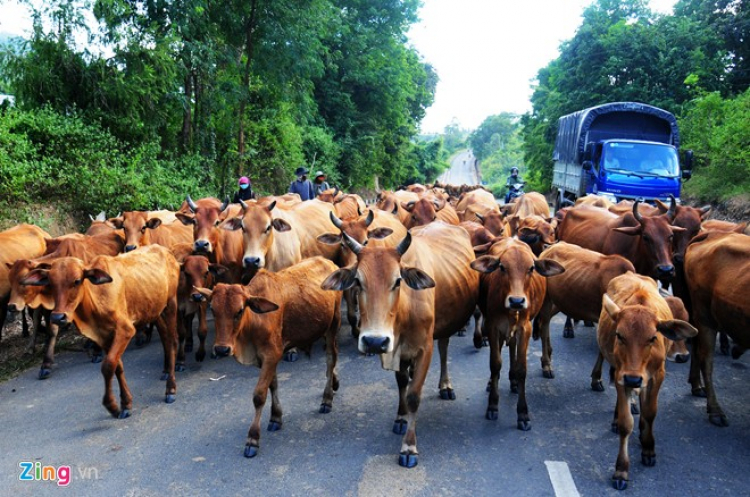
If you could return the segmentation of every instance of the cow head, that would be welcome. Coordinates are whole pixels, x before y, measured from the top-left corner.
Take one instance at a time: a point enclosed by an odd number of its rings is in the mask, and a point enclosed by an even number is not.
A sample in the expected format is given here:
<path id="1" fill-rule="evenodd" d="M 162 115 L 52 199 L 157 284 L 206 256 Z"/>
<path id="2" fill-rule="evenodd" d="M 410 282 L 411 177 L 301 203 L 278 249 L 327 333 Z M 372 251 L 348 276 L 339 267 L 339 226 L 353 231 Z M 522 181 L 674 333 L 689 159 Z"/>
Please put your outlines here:
<path id="1" fill-rule="evenodd" d="M 375 247 L 365 247 L 344 233 L 343 237 L 349 248 L 358 257 L 355 265 L 337 270 L 328 276 L 321 286 L 324 290 L 342 291 L 355 287 L 359 290 L 358 296 L 361 320 L 358 347 L 362 353 L 392 353 L 399 339 L 395 325 L 402 284 L 414 290 L 422 290 L 436 286 L 434 280 L 421 269 L 401 265 L 401 258 L 411 245 L 411 234 L 407 233 L 406 237 L 395 248 Z"/>
<path id="2" fill-rule="evenodd" d="M 499 236 L 503 235 L 505 226 L 505 219 L 499 210 L 491 209 L 482 214 L 476 213 L 474 215 L 485 228 L 491 233 L 496 236 Z"/>
<path id="3" fill-rule="evenodd" d="M 361 215 L 357 217 L 344 220 L 339 219 L 332 211 L 329 215 L 334 226 L 340 230 L 340 234 L 328 233 L 318 236 L 317 241 L 327 245 L 338 245 L 341 247 L 340 262 L 339 266 L 348 266 L 356 263 L 356 256 L 349 248 L 343 238 L 342 234 L 345 233 L 352 239 L 361 245 L 367 245 L 369 239 L 382 239 L 390 236 L 394 231 L 390 228 L 384 227 L 367 230 L 374 220 L 375 214 L 373 210 L 368 210 L 366 215 Z"/>
<path id="4" fill-rule="evenodd" d="M 684 228 L 684 231 L 675 232 L 673 242 L 673 261 L 677 264 L 682 264 L 684 260 L 684 256 L 691 239 L 699 233 L 702 221 L 706 218 L 711 209 L 710 204 L 701 208 L 696 208 L 688 206 L 677 206 L 674 196 L 670 195 L 671 201 L 669 208 L 665 211 L 668 218 L 672 225 L 676 227 Z M 662 209 L 667 206 L 656 200 Z"/>
<path id="5" fill-rule="evenodd" d="M 616 359 L 614 366 L 616 383 L 627 388 L 641 388 L 650 378 L 647 368 L 654 354 L 659 354 L 663 362 L 665 351 L 664 337 L 674 341 L 682 340 L 696 335 L 698 330 L 688 323 L 679 319 L 665 320 L 659 320 L 655 312 L 646 305 L 628 305 L 621 308 L 605 293 L 603 299 L 603 310 L 614 324 L 615 337 L 613 354 Z"/>
<path id="6" fill-rule="evenodd" d="M 87 284 L 102 285 L 112 282 L 112 278 L 107 272 L 100 268 L 87 268 L 80 259 L 70 257 L 58 258 L 47 267 L 38 267 L 32 270 L 20 281 L 22 285 L 45 287 L 44 292 L 48 293 L 54 302 L 52 308 L 51 319 L 52 323 L 62 326 L 71 323 L 71 316 L 83 299 Z"/>
<path id="7" fill-rule="evenodd" d="M 437 219 L 437 212 L 444 208 L 446 203 L 444 200 L 436 198 L 432 196 L 426 196 L 414 201 L 400 203 L 402 208 L 411 214 L 407 219 L 405 225 L 407 229 L 418 226 L 429 224 Z"/>
<path id="8" fill-rule="evenodd" d="M 516 217 L 517 221 L 516 232 L 519 239 L 530 246 L 535 255 L 541 254 L 545 247 L 555 243 L 556 239 L 555 233 L 556 221 L 552 218 L 546 218 L 536 215 L 532 215 L 520 219 Z"/>
<path id="9" fill-rule="evenodd" d="M 243 258 L 243 267 L 250 269 L 260 269 L 265 267 L 267 256 L 273 244 L 274 231 L 284 232 L 291 230 L 291 225 L 283 219 L 273 218 L 272 212 L 276 204 L 276 200 L 267 205 L 241 202 L 242 210 L 240 215 L 231 219 L 224 224 L 224 229 L 233 230 L 242 230 L 245 250 Z"/>
<path id="10" fill-rule="evenodd" d="M 143 211 L 132 211 L 128 212 L 124 212 L 120 217 L 112 218 L 107 221 L 117 229 L 123 229 L 125 234 L 125 244 L 124 251 L 129 252 L 149 243 L 148 229 L 155 229 L 161 225 L 161 219 L 157 218 L 148 218 L 148 213 Z"/>
<path id="11" fill-rule="evenodd" d="M 216 279 L 228 271 L 226 267 L 219 264 L 211 264 L 206 257 L 202 255 L 187 255 L 180 264 L 181 278 L 184 278 L 187 288 L 192 289 L 190 296 L 190 300 L 196 303 L 205 301 L 205 297 L 194 288 L 210 288 Z"/>
<path id="12" fill-rule="evenodd" d="M 554 260 L 548 259 L 537 259 L 527 245 L 517 240 L 506 238 L 492 245 L 489 254 L 480 257 L 471 263 L 472 269 L 480 272 L 489 274 L 497 271 L 501 274 L 502 292 L 504 296 L 504 307 L 509 310 L 520 311 L 528 308 L 529 301 L 527 297 L 527 293 L 535 273 L 544 277 L 553 276 L 564 272 L 563 266 Z"/>
<path id="13" fill-rule="evenodd" d="M 33 308 L 42 307 L 51 310 L 54 306 L 54 302 L 46 288 L 34 285 L 26 285 L 22 283 L 29 273 L 37 268 L 42 269 L 50 269 L 49 263 L 39 263 L 29 260 L 21 259 L 11 263 L 5 263 L 9 270 L 8 276 L 11 288 L 8 305 L 9 312 L 21 312 L 25 309 L 27 305 Z"/>
<path id="14" fill-rule="evenodd" d="M 219 240 L 219 236 L 218 227 L 226 217 L 225 211 L 229 205 L 229 198 L 225 199 L 221 204 L 218 199 L 212 198 L 207 198 L 201 199 L 196 202 L 191 199 L 188 194 L 184 205 L 175 215 L 184 225 L 193 225 L 194 244 L 194 248 L 195 253 L 209 254 L 213 253 Z"/>

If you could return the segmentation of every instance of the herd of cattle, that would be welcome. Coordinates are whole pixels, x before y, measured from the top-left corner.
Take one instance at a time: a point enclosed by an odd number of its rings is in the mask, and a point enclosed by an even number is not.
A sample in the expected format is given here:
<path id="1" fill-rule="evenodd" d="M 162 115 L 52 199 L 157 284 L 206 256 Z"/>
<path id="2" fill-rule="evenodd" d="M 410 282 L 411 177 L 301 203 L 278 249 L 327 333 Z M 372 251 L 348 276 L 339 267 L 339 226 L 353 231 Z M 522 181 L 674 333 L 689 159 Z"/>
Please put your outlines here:
<path id="1" fill-rule="evenodd" d="M 719 331 L 734 339 L 733 356 L 739 356 L 750 344 L 750 242 L 747 225 L 705 220 L 710 208 L 625 202 L 615 205 L 591 195 L 551 216 L 545 197 L 532 192 L 501 208 L 487 190 L 413 185 L 405 190 L 379 193 L 376 203 L 368 208 L 359 196 L 331 190 L 312 201 L 301 202 L 296 195 L 271 196 L 234 205 L 213 198 L 187 199 L 178 211 L 127 212 L 110 219 L 98 216 L 85 234 L 70 234 L 53 238 L 36 226 L 20 225 L 0 233 L 0 329 L 8 311 L 30 314 L 33 324 L 28 346 L 33 350 L 40 329 L 48 334 L 39 378 L 50 376 L 58 329 L 73 326 L 103 351 L 101 370 L 105 380 L 104 406 L 115 418 L 129 417 L 132 406 L 122 356 L 132 337 L 144 344 L 155 324 L 164 349 L 165 402 L 174 402 L 177 390 L 175 372 L 184 370 L 185 356 L 193 347 L 192 322 L 199 317 L 197 362 L 206 358 L 206 314 L 210 306 L 216 324 L 212 356 L 233 356 L 241 363 L 261 368 L 253 398 L 255 413 L 245 445 L 245 457 L 254 457 L 259 449 L 261 415 L 270 388 L 272 406 L 268 431 L 280 430 L 283 420 L 277 393 L 276 365 L 324 337 L 326 349 L 326 383 L 319 412 L 329 413 L 339 382 L 336 371 L 337 343 L 342 298 L 360 352 L 379 355 L 384 369 L 395 371 L 400 403 L 392 431 L 403 435 L 398 464 L 410 468 L 417 464 L 416 417 L 436 339 L 440 358 L 439 397 L 456 399 L 447 369 L 448 340 L 475 316 L 474 346 L 490 345 L 490 373 L 486 419 L 497 420 L 502 345 L 508 345 L 510 390 L 517 393 L 517 428 L 529 431 L 531 424 L 525 391 L 529 339 L 542 339 L 542 373 L 553 379 L 550 320 L 558 311 L 568 315 L 564 336 L 573 337 L 573 320 L 597 322 L 600 353 L 591 374 L 591 388 L 602 392 L 601 369 L 606 358 L 618 394 L 612 428 L 621 437 L 613 481 L 615 488 L 626 489 L 629 476 L 628 439 L 633 429 L 633 413 L 639 413 L 643 465 L 655 465 L 653 425 L 667 358 L 684 363 L 691 356 L 690 380 L 693 395 L 706 397 L 710 422 L 725 427 L 728 421 L 718 402 L 712 380 L 715 340 Z M 110 387 L 116 375 L 120 392 L 119 404 Z M 683 340 L 692 337 L 692 355 Z"/>

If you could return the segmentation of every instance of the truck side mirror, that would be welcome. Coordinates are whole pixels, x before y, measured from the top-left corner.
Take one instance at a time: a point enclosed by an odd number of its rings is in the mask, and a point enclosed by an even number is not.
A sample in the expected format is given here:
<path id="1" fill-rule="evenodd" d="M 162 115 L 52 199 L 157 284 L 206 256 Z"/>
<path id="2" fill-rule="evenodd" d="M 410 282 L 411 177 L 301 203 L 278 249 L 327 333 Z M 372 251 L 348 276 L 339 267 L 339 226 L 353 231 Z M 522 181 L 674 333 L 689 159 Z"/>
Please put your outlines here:
<path id="1" fill-rule="evenodd" d="M 687 181 L 688 180 L 692 177 L 692 170 L 690 169 L 683 169 L 682 172 L 682 178 Z"/>
<path id="2" fill-rule="evenodd" d="M 685 152 L 685 158 L 683 166 L 683 169 L 688 170 L 692 170 L 693 156 L 693 150 L 689 150 Z"/>
<path id="3" fill-rule="evenodd" d="M 582 163 L 582 166 L 583 170 L 587 171 L 591 171 L 593 168 L 593 164 L 591 161 L 587 160 Z"/>

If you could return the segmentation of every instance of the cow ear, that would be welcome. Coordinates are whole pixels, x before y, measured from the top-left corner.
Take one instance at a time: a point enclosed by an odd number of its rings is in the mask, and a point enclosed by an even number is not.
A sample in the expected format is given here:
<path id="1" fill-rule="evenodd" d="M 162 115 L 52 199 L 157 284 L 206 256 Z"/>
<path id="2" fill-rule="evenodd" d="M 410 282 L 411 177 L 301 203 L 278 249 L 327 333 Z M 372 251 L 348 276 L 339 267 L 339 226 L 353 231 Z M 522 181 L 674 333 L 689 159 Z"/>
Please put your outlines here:
<path id="1" fill-rule="evenodd" d="M 339 245 L 342 240 L 342 234 L 337 234 L 328 233 L 317 236 L 317 242 L 328 245 Z"/>
<path id="2" fill-rule="evenodd" d="M 490 242 L 472 247 L 475 254 L 483 254 L 487 252 L 489 250 L 493 243 L 491 240 Z"/>
<path id="3" fill-rule="evenodd" d="M 226 230 L 234 231 L 239 230 L 243 228 L 243 217 L 234 217 L 225 222 L 222 227 Z"/>
<path id="4" fill-rule="evenodd" d="M 534 262 L 535 268 L 540 275 L 547 277 L 558 275 L 565 272 L 565 268 L 558 262 L 551 259 L 539 259 Z"/>
<path id="5" fill-rule="evenodd" d="M 398 204 L 395 204 L 391 212 L 394 216 L 398 215 Z"/>
<path id="6" fill-rule="evenodd" d="M 195 219 L 194 215 L 180 212 L 176 212 L 175 215 L 184 225 L 188 225 L 195 224 Z"/>
<path id="7" fill-rule="evenodd" d="M 400 271 L 402 280 L 411 288 L 415 290 L 421 290 L 435 287 L 435 281 L 426 273 L 418 268 L 408 267 L 402 267 Z"/>
<path id="8" fill-rule="evenodd" d="M 245 304 L 248 307 L 257 314 L 262 314 L 278 310 L 280 306 L 264 298 L 255 296 L 251 296 L 246 299 Z"/>
<path id="9" fill-rule="evenodd" d="M 6 267 L 9 269 L 11 269 L 12 268 L 14 263 L 6 262 L 5 263 Z"/>
<path id="10" fill-rule="evenodd" d="M 123 227 L 123 223 L 124 221 L 122 217 L 117 217 L 115 218 L 111 218 L 107 220 L 115 229 L 122 229 Z"/>
<path id="11" fill-rule="evenodd" d="M 671 231 L 674 233 L 681 233 L 687 231 L 687 229 L 682 227 L 674 226 L 670 226 Z"/>
<path id="12" fill-rule="evenodd" d="M 282 219 L 278 218 L 274 218 L 272 222 L 272 224 L 275 230 L 281 232 L 286 232 L 291 230 L 291 225 L 286 221 Z"/>
<path id="13" fill-rule="evenodd" d="M 471 268 L 479 272 L 486 273 L 490 273 L 503 266 L 501 265 L 499 258 L 493 256 L 487 255 L 480 257 L 471 263 Z"/>
<path id="14" fill-rule="evenodd" d="M 346 290 L 353 287 L 356 283 L 356 270 L 349 268 L 341 268 L 327 277 L 321 285 L 321 288 L 325 290 L 340 291 Z"/>
<path id="15" fill-rule="evenodd" d="M 23 285 L 34 286 L 45 286 L 49 284 L 48 273 L 48 269 L 35 269 L 28 273 L 26 277 L 19 282 Z"/>
<path id="16" fill-rule="evenodd" d="M 212 296 L 213 292 L 211 289 L 200 287 L 193 286 L 193 289 L 202 295 L 208 300 L 210 301 Z"/>
<path id="17" fill-rule="evenodd" d="M 393 229 L 385 227 L 381 227 L 368 231 L 368 238 L 375 239 L 379 239 L 377 240 L 383 239 L 389 236 L 393 233 Z"/>
<path id="18" fill-rule="evenodd" d="M 744 233 L 748 226 L 748 222 L 744 222 L 739 224 L 731 231 L 733 232 L 741 234 L 745 234 Z"/>
<path id="19" fill-rule="evenodd" d="M 712 208 L 712 206 L 711 205 L 707 205 L 699 209 L 700 215 L 701 220 L 705 220 Z"/>
<path id="20" fill-rule="evenodd" d="M 403 202 L 400 204 L 403 209 L 409 212 L 413 212 L 416 203 L 417 202 L 411 201 L 407 203 L 403 203 Z"/>
<path id="21" fill-rule="evenodd" d="M 209 272 L 213 275 L 217 277 L 221 276 L 228 272 L 229 270 L 227 267 L 220 264 L 211 263 L 210 265 L 209 263 Z"/>
<path id="22" fill-rule="evenodd" d="M 162 220 L 158 218 L 152 218 L 147 221 L 146 226 L 147 228 L 151 229 L 155 229 L 161 225 L 162 224 Z"/>
<path id="23" fill-rule="evenodd" d="M 657 325 L 657 330 L 667 338 L 674 341 L 678 341 L 697 336 L 698 330 L 686 321 L 674 319 L 676 320 L 667 320 L 659 321 Z"/>
<path id="24" fill-rule="evenodd" d="M 84 278 L 89 280 L 92 284 L 96 285 L 100 285 L 112 282 L 113 280 L 109 274 L 102 270 L 97 268 L 90 269 L 84 270 L 83 275 Z"/>
<path id="25" fill-rule="evenodd" d="M 603 300 L 602 305 L 603 309 L 608 315 L 612 320 L 616 322 L 619 315 L 620 309 L 614 301 L 605 293 L 603 296 Z"/>
<path id="26" fill-rule="evenodd" d="M 654 201 L 658 210 L 660 214 L 664 214 L 668 212 L 669 208 L 669 206 L 668 206 L 658 199 L 654 199 Z"/>
<path id="27" fill-rule="evenodd" d="M 642 231 L 642 226 L 638 225 L 640 226 L 630 227 L 623 227 L 613 228 L 613 230 L 630 236 L 635 236 L 639 235 Z"/>

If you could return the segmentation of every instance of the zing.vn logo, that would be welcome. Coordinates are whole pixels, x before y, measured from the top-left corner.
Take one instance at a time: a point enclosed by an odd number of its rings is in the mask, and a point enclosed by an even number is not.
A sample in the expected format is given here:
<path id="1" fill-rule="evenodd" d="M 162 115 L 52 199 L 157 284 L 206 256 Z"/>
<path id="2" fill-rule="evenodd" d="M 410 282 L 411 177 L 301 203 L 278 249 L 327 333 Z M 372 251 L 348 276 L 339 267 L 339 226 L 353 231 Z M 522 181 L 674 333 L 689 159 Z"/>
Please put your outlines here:
<path id="1" fill-rule="evenodd" d="M 19 476 L 19 481 L 57 481 L 57 486 L 68 486 L 71 480 L 71 470 L 70 466 L 61 466 L 57 468 L 53 466 L 42 466 L 40 462 L 20 462 L 19 465 L 21 472 Z"/>

